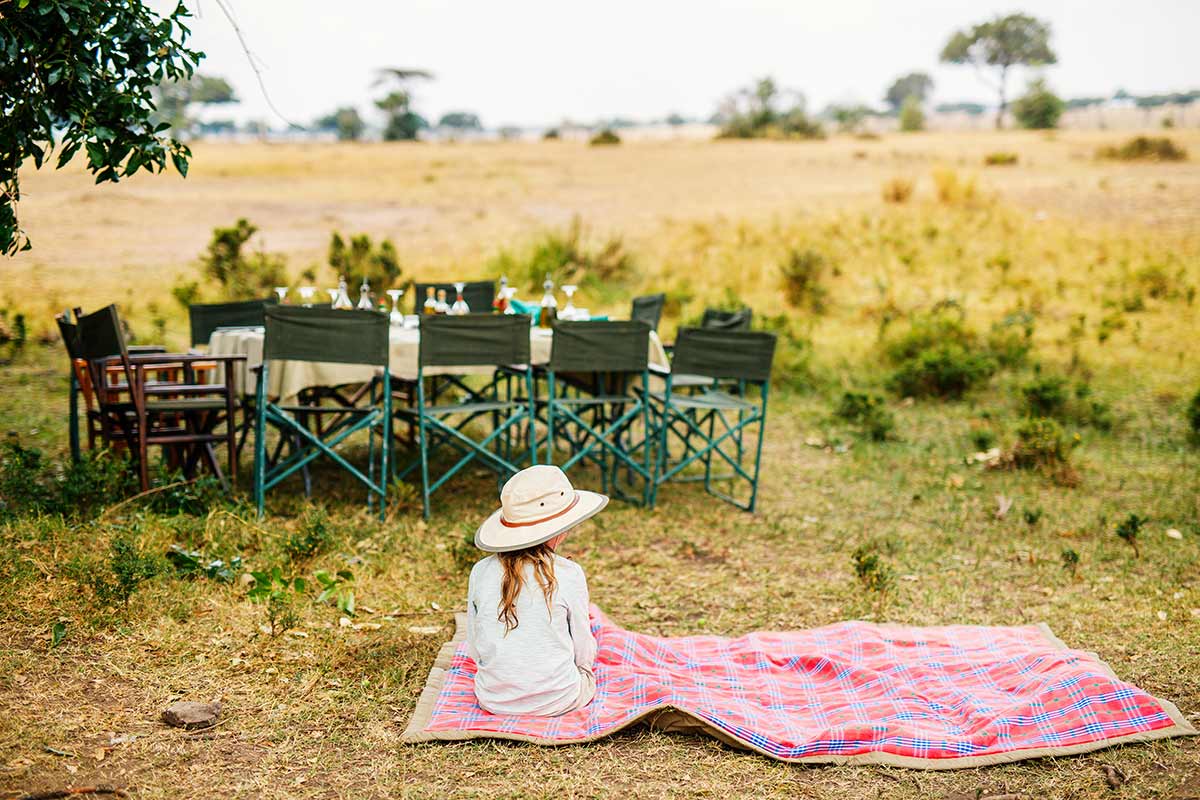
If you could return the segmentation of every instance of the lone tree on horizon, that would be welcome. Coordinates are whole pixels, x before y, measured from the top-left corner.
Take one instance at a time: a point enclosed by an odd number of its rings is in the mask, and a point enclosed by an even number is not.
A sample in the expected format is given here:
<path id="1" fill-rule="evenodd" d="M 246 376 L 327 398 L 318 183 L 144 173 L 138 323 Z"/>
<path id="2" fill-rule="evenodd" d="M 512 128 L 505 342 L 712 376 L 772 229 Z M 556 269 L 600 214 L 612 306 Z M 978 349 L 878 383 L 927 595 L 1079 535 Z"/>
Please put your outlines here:
<path id="1" fill-rule="evenodd" d="M 912 72 L 896 79 L 886 91 L 884 99 L 893 112 L 898 114 L 906 101 L 911 96 L 915 97 L 920 104 L 925 102 L 934 85 L 932 78 L 924 72 Z"/>
<path id="2" fill-rule="evenodd" d="M 1039 66 L 1057 63 L 1057 57 L 1050 45 L 1051 29 L 1048 23 L 1025 14 L 1018 13 L 996 18 L 976 25 L 969 30 L 955 32 L 944 47 L 940 57 L 941 62 L 957 64 L 971 64 L 983 78 L 985 67 L 998 71 L 998 81 L 984 80 L 998 92 L 999 104 L 996 119 L 996 128 L 1001 130 L 1007 105 L 1007 77 L 1012 66 Z"/>

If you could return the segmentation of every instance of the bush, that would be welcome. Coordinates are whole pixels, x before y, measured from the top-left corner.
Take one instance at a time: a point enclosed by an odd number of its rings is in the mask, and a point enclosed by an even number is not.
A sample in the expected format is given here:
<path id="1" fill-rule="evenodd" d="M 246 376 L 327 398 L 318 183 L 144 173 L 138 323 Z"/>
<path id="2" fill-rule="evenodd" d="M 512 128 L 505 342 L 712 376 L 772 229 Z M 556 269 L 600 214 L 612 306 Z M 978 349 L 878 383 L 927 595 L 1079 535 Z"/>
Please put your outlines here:
<path id="1" fill-rule="evenodd" d="M 605 129 L 591 136 L 589 144 L 593 146 L 616 145 L 621 143 L 621 139 L 615 132 L 610 129 Z"/>
<path id="2" fill-rule="evenodd" d="M 872 546 L 864 545 L 857 548 L 852 555 L 852 564 L 856 577 L 864 589 L 884 595 L 890 592 L 894 588 L 895 580 L 895 573 L 881 558 Z"/>
<path id="3" fill-rule="evenodd" d="M 999 151 L 987 154 L 984 159 L 985 166 L 1015 166 L 1018 162 L 1018 157 L 1017 153 Z"/>
<path id="4" fill-rule="evenodd" d="M 557 285 L 575 283 L 593 292 L 602 291 L 613 292 L 634 273 L 634 262 L 620 237 L 611 237 L 596 246 L 589 246 L 581 220 L 576 216 L 565 231 L 549 231 L 542 233 L 523 254 L 504 249 L 489 260 L 487 267 L 492 274 L 508 276 L 510 286 L 517 287 L 530 293 L 524 299 L 528 302 L 536 302 L 541 296 L 541 287 L 548 273 Z"/>
<path id="5" fill-rule="evenodd" d="M 287 283 L 285 256 L 260 251 L 248 254 L 244 251 L 249 240 L 259 229 L 244 218 L 240 218 L 233 226 L 225 228 L 215 228 L 206 251 L 201 257 L 201 265 L 204 275 L 220 287 L 220 300 L 242 300 L 269 296 L 274 287 Z"/>
<path id="6" fill-rule="evenodd" d="M 1034 417 L 1054 417 L 1062 413 L 1066 407 L 1069 395 L 1069 383 L 1066 378 L 1059 376 L 1047 376 L 1038 378 L 1022 388 L 1022 392 L 1028 413 Z"/>
<path id="7" fill-rule="evenodd" d="M 834 412 L 834 416 L 850 424 L 858 426 L 862 434 L 874 441 L 885 441 L 893 432 L 895 425 L 894 415 L 886 406 L 884 398 L 879 395 L 855 392 L 845 392 Z"/>
<path id="8" fill-rule="evenodd" d="M 1134 161 L 1187 161 L 1187 151 L 1168 137 L 1156 137 L 1138 136 L 1128 140 L 1120 146 L 1109 146 L 1098 149 L 1096 156 L 1100 159 Z"/>
<path id="9" fill-rule="evenodd" d="M 809 248 L 792 248 L 780 268 L 785 297 L 791 306 L 798 308 L 806 308 L 818 314 L 825 310 L 828 292 L 822 284 L 822 279 L 827 263 L 826 257 L 819 251 Z"/>
<path id="10" fill-rule="evenodd" d="M 933 171 L 932 176 L 938 201 L 948 205 L 972 205 L 980 199 L 980 194 L 975 178 L 961 178 L 955 170 L 947 168 L 941 168 Z"/>
<path id="11" fill-rule="evenodd" d="M 970 389 L 990 378 L 996 370 L 996 363 L 991 357 L 971 352 L 958 343 L 943 343 L 919 352 L 916 356 L 904 361 L 889 379 L 889 386 L 904 397 L 936 397 L 950 399 L 959 399 Z"/>
<path id="12" fill-rule="evenodd" d="M 376 246 L 367 234 L 351 235 L 348 242 L 336 231 L 332 234 L 328 251 L 328 262 L 336 274 L 346 278 L 351 284 L 360 283 L 365 276 L 374 293 L 381 297 L 387 288 L 399 288 L 402 271 L 394 244 L 390 239 L 384 239 Z"/>
<path id="13" fill-rule="evenodd" d="M 882 187 L 882 196 L 884 201 L 888 203 L 901 204 L 905 203 L 912 197 L 914 190 L 914 184 L 912 180 L 901 178 L 892 178 L 884 183 Z"/>
<path id="14" fill-rule="evenodd" d="M 1200 442 L 1200 390 L 1193 397 L 1188 407 L 1186 414 L 1191 434 L 1194 441 Z"/>
<path id="15" fill-rule="evenodd" d="M 1012 112 L 1019 125 L 1026 129 L 1046 130 L 1056 128 L 1065 108 L 1065 102 L 1048 88 L 1044 80 L 1039 78 L 1030 83 L 1025 94 L 1012 103 Z"/>
<path id="16" fill-rule="evenodd" d="M 126 460 L 106 451 L 84 451 L 79 461 L 61 466 L 43 461 L 42 453 L 34 448 L 25 448 L 14 437 L 0 446 L 0 520 L 26 515 L 56 514 L 75 519 L 84 518 L 108 504 L 114 503 L 132 492 L 137 485 Z"/>
<path id="17" fill-rule="evenodd" d="M 904 101 L 899 113 L 899 122 L 900 130 L 904 132 L 917 132 L 925 129 L 925 116 L 919 97 L 910 94 Z"/>
<path id="18" fill-rule="evenodd" d="M 993 324 L 986 340 L 986 349 L 1001 367 L 1010 368 L 1024 364 L 1033 347 L 1034 317 L 1026 312 L 1018 312 L 1009 315 L 1000 321 Z"/>
<path id="19" fill-rule="evenodd" d="M 1073 443 L 1069 442 L 1060 424 L 1052 418 L 1037 417 L 1027 419 L 1018 427 L 1016 441 L 1010 456 L 1011 465 L 1019 469 L 1039 469 L 1049 472 L 1059 483 L 1072 484 L 1078 480 L 1069 464 Z"/>
<path id="20" fill-rule="evenodd" d="M 292 562 L 304 561 L 326 550 L 329 546 L 333 538 L 326 511 L 322 508 L 314 506 L 307 509 L 302 516 L 297 531 L 289 532 L 280 543 L 284 552 Z"/>
<path id="21" fill-rule="evenodd" d="M 1080 382 L 1072 389 L 1067 378 L 1060 376 L 1042 376 L 1021 388 L 1026 412 L 1030 417 L 1048 417 L 1069 421 L 1107 431 L 1113 427 L 1114 421 L 1108 404 L 1092 399 L 1092 388 L 1085 382 Z"/>
<path id="22" fill-rule="evenodd" d="M 76 580 L 90 588 L 97 603 L 102 606 L 120 605 L 127 609 L 130 600 L 141 584 L 159 574 L 162 566 L 161 560 L 156 556 L 142 551 L 136 534 L 131 530 L 120 530 L 111 539 L 108 554 L 104 560 L 77 562 L 71 569 Z"/>

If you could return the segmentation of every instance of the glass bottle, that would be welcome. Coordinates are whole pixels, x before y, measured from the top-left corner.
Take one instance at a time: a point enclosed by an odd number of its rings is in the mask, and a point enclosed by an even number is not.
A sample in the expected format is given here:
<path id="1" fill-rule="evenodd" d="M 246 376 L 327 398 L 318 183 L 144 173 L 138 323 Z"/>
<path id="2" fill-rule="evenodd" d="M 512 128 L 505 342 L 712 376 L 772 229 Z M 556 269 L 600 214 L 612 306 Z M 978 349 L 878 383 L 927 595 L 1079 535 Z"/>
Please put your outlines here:
<path id="1" fill-rule="evenodd" d="M 435 297 L 435 287 L 429 285 L 426 289 L 426 298 L 423 304 L 422 313 L 428 315 L 432 315 L 437 313 L 437 303 Z"/>
<path id="2" fill-rule="evenodd" d="M 549 274 L 547 274 L 543 287 L 545 291 L 541 302 L 539 318 L 539 328 L 548 329 L 552 328 L 557 318 L 557 304 L 554 294 L 554 284 Z"/>
<path id="3" fill-rule="evenodd" d="M 446 300 L 446 289 L 438 289 L 437 294 L 436 310 L 435 313 L 443 315 L 447 315 L 450 311 L 450 307 Z"/>
<path id="4" fill-rule="evenodd" d="M 518 290 L 514 287 L 507 287 L 504 291 L 504 306 L 503 313 L 506 315 L 514 315 L 518 313 L 512 302 Z"/>
<path id="5" fill-rule="evenodd" d="M 369 284 L 365 275 L 360 288 L 360 293 L 357 308 L 360 310 L 373 310 L 374 305 L 371 300 L 371 294 Z"/>
<path id="6" fill-rule="evenodd" d="M 506 276 L 502 276 L 500 280 L 500 288 L 493 301 L 493 309 L 498 313 L 507 313 L 508 302 L 507 287 L 508 282 Z"/>
<path id="7" fill-rule="evenodd" d="M 333 309 L 344 310 L 350 310 L 354 307 L 348 295 L 348 286 L 344 276 L 339 276 L 339 281 L 336 299 L 333 304 Z"/>
<path id="8" fill-rule="evenodd" d="M 455 282 L 456 297 L 455 301 L 448 312 L 453 315 L 465 315 L 470 313 L 470 309 L 463 296 L 463 291 L 466 285 L 462 282 Z"/>
<path id="9" fill-rule="evenodd" d="M 387 290 L 386 294 L 390 297 L 392 302 L 389 319 L 391 325 L 397 327 L 402 326 L 404 321 L 404 315 L 399 309 L 398 304 L 399 298 L 404 294 L 404 290 L 392 288 Z"/>

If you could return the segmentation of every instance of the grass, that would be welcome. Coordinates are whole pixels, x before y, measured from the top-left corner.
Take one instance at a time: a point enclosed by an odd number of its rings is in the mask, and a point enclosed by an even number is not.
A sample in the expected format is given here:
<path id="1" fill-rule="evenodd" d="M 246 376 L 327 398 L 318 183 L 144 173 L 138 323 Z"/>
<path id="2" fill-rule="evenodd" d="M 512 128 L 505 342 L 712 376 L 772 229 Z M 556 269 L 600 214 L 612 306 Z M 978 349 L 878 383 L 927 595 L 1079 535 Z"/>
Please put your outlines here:
<path id="1" fill-rule="evenodd" d="M 43 317 L 51 302 L 123 300 L 144 332 L 149 318 L 117 288 L 123 262 L 169 283 L 206 242 L 204 199 L 219 191 L 301 267 L 333 226 L 395 237 L 409 276 L 484 264 L 503 243 L 515 252 L 578 212 L 600 241 L 621 235 L 637 269 L 604 298 L 618 312 L 631 294 L 656 285 L 670 292 L 668 328 L 731 295 L 768 314 L 780 314 L 808 356 L 773 393 L 759 513 L 750 516 L 708 500 L 694 483 L 666 486 L 653 513 L 615 503 L 564 546 L 587 570 L 593 599 L 620 624 L 662 636 L 810 627 L 854 617 L 917 624 L 1047 622 L 1070 646 L 1096 651 L 1123 677 L 1193 713 L 1200 711 L 1200 451 L 1192 441 L 1185 410 L 1199 383 L 1192 345 L 1200 331 L 1188 289 L 1200 283 L 1200 234 L 1192 213 L 1200 194 L 1200 170 L 1191 164 L 1105 165 L 1091 159 L 1097 138 L 1065 131 L 1051 142 L 1031 135 L 912 135 L 867 142 L 642 145 L 594 149 L 565 143 L 409 148 L 199 147 L 193 182 L 144 181 L 93 191 L 71 174 L 37 174 L 25 207 L 36 249 L 0 276 L 9 303 Z M 104 520 L 23 519 L 0 527 L 0 793 L 107 782 L 136 789 L 136 797 L 714 797 L 731 793 L 766 797 L 929 798 L 1016 793 L 1035 798 L 1185 798 L 1200 793 L 1200 745 L 1178 740 L 976 770 L 926 774 L 885 768 L 799 768 L 732 751 L 708 740 L 634 730 L 593 745 L 552 749 L 488 742 L 403 747 L 398 738 L 466 588 L 464 537 L 495 502 L 495 481 L 471 474 L 440 498 L 428 525 L 405 494 L 382 524 L 365 512 L 348 483 L 321 472 L 323 512 L 307 507 L 295 485 L 275 494 L 261 524 L 237 504 L 199 517 L 158 515 L 131 503 Z M 247 601 L 247 586 L 159 571 L 121 605 L 99 609 L 68 566 L 104 555 L 112 538 L 131 531 L 147 554 L 162 555 L 173 543 L 216 559 L 242 555 L 248 570 L 283 564 L 292 576 L 351 569 L 358 613 L 348 628 L 332 605 L 300 602 L 300 634 L 266 635 L 266 606 Z M 1029 363 L 1003 368 L 960 401 L 911 400 L 883 391 L 890 370 L 880 343 L 949 297 L 980 336 L 1017 311 L 1031 315 L 1034 331 Z M 1079 487 L 1058 485 L 1039 470 L 993 470 L 969 459 L 983 441 L 1011 451 L 1027 410 L 1023 390 L 1041 373 L 1083 379 L 1112 412 L 1111 430 L 1063 422 Z M 26 442 L 61 456 L 66 402 L 61 346 L 33 344 L 0 374 L 0 420 Z M 848 390 L 874 394 L 895 425 L 882 442 L 852 433 L 832 413 Z M 161 727 L 156 717 L 173 698 L 208 700 L 220 695 L 227 721 L 207 733 L 190 734 Z M 828 266 L 814 275 L 823 313 L 784 302 L 780 265 L 808 247 Z M 193 209 L 141 240 L 126 213 L 161 202 Z M 866 591 L 855 574 L 854 553 L 866 545 L 890 571 L 888 592 Z M 884 205 L 878 187 L 901 170 L 917 178 L 909 203 Z M 47 207 L 95 209 L 58 241 Z M 743 173 L 761 178 L 717 208 L 703 185 L 741 186 Z M 985 153 L 1020 152 L 1018 165 L 974 175 Z M 1131 514 L 1149 518 L 1137 536 L 1140 559 L 1116 531 Z M 359 180 L 368 155 L 392 183 Z M 1117 766 L 1129 782 L 1110 790 L 1101 765 Z M 288 214 L 317 230 L 311 245 Z M 1066 548 L 1079 555 L 1073 574 L 1062 566 Z M 65 624 L 63 641 L 51 648 L 55 623 Z M 1169 198 L 1152 185 L 1169 173 Z"/>

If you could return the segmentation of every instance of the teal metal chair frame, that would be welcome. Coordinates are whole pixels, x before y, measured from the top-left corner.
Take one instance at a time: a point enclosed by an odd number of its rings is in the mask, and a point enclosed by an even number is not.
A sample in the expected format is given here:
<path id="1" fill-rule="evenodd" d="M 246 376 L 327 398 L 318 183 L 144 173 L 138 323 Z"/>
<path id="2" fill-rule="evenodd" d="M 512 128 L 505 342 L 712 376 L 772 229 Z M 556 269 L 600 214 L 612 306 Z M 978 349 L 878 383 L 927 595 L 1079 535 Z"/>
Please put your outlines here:
<path id="1" fill-rule="evenodd" d="M 532 437 L 534 412 L 528 319 L 522 315 L 470 314 L 462 316 L 422 316 L 415 406 L 397 409 L 397 415 L 416 425 L 418 456 L 396 475 L 401 480 L 419 468 L 424 518 L 430 518 L 431 496 L 471 463 L 478 462 L 504 479 L 521 470 L 525 455 L 535 464 L 536 454 Z M 446 378 L 446 368 L 481 366 L 499 367 L 486 388 L 469 389 L 464 401 L 430 405 L 426 392 L 426 378 Z M 430 480 L 430 458 L 447 446 L 461 456 L 436 479 Z M 469 425 L 483 416 L 492 418 L 491 431 L 478 440 L 465 432 Z M 512 447 L 512 434 L 526 424 L 527 448 L 514 458 Z M 524 397 L 510 389 L 503 398 L 498 391 L 502 382 L 510 388 L 512 375 L 519 376 L 524 384 Z M 435 369 L 437 374 L 427 376 L 426 369 Z"/>
<path id="2" fill-rule="evenodd" d="M 546 371 L 547 395 L 544 401 L 547 430 L 545 463 L 554 464 L 557 440 L 566 438 L 571 454 L 560 466 L 566 471 L 586 460 L 597 464 L 601 470 L 603 490 L 626 500 L 652 506 L 655 471 L 651 431 L 648 355 L 650 327 L 645 321 L 632 321 L 562 322 L 556 324 L 550 362 Z M 628 476 L 638 475 L 643 486 L 640 498 L 625 492 L 616 478 L 623 467 Z M 645 434 L 638 448 L 628 448 L 622 444 L 621 438 L 640 418 Z M 628 392 L 627 380 L 640 376 L 640 392 Z M 591 373 L 589 391 L 581 391 L 580 373 Z M 565 384 L 559 377 L 565 374 L 576 378 Z M 585 420 L 582 412 L 593 411 L 591 420 Z M 634 457 L 634 449 L 641 449 L 641 461 Z M 568 434 L 567 427 L 574 427 L 575 437 Z M 577 390 L 572 397 L 568 389 L 572 386 Z"/>
<path id="3" fill-rule="evenodd" d="M 775 336 L 769 333 L 689 328 L 679 331 L 671 374 L 666 376 L 665 392 L 649 394 L 658 402 L 656 428 L 659 441 L 653 501 L 661 484 L 681 478 L 684 470 L 698 462 L 704 465 L 703 482 L 707 492 L 746 511 L 754 511 L 757 499 L 761 454 L 767 415 L 771 364 L 775 347 Z M 707 390 L 690 394 L 675 394 L 673 378 L 676 369 L 684 374 L 709 376 L 713 382 Z M 749 486 L 749 500 L 744 502 L 714 487 L 714 481 L 745 481 Z M 746 468 L 743 436 L 755 425 L 757 429 L 753 465 Z M 684 452 L 679 460 L 669 465 L 669 448 L 672 436 L 683 444 Z M 718 386 L 721 380 L 734 380 L 738 387 L 737 395 L 723 390 Z M 730 473 L 719 476 L 713 473 L 714 458 L 728 466 Z M 759 386 L 759 400 L 756 404 L 748 397 L 748 388 Z M 725 449 L 730 446 L 735 450 L 732 455 Z"/>
<path id="4" fill-rule="evenodd" d="M 391 403 L 389 359 L 389 326 L 387 314 L 373 311 L 339 311 L 330 309 L 277 306 L 266 309 L 263 363 L 257 384 L 254 483 L 255 504 L 260 518 L 264 513 L 265 493 L 321 456 L 328 457 L 368 488 L 368 509 L 378 497 L 380 519 L 385 518 L 391 448 Z M 278 359 L 371 365 L 381 369 L 381 375 L 372 382 L 367 405 L 356 408 L 282 405 L 268 399 L 269 361 Z M 349 437 L 365 429 L 368 433 L 368 470 L 366 475 L 335 449 Z M 289 457 L 268 464 L 266 449 L 266 429 L 269 424 L 297 443 Z M 337 422 L 315 433 L 296 417 L 323 413 L 338 414 Z M 378 480 L 375 476 L 375 434 L 380 434 Z"/>

